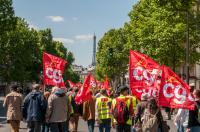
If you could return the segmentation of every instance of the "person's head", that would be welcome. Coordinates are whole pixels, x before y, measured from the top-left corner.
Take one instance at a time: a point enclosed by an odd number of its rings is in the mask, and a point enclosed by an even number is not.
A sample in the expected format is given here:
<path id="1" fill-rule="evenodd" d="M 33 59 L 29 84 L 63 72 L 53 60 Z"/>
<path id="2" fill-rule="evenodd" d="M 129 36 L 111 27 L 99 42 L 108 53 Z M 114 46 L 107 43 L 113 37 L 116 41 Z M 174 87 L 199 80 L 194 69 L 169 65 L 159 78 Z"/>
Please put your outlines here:
<path id="1" fill-rule="evenodd" d="M 147 101 L 148 99 L 147 94 L 146 93 L 142 93 L 141 97 L 141 101 Z"/>
<path id="2" fill-rule="evenodd" d="M 44 92 L 44 97 L 48 100 L 49 95 L 50 97 L 50 93 L 51 92 L 48 91 Z"/>
<path id="3" fill-rule="evenodd" d="M 200 100 L 200 89 L 196 89 L 193 91 L 193 95 L 195 99 L 196 100 Z"/>
<path id="4" fill-rule="evenodd" d="M 11 85 L 10 90 L 13 91 L 17 92 L 18 88 L 18 85 Z"/>
<path id="5" fill-rule="evenodd" d="M 32 86 L 32 90 L 34 90 L 39 91 L 40 87 L 40 85 L 38 84 L 33 84 Z"/>
<path id="6" fill-rule="evenodd" d="M 191 83 L 189 84 L 190 90 L 191 94 L 194 90 L 195 88 L 195 83 Z"/>
<path id="7" fill-rule="evenodd" d="M 100 94 L 101 92 L 101 95 L 107 96 L 107 91 L 105 89 L 101 89 Z"/>
<path id="8" fill-rule="evenodd" d="M 77 93 L 78 93 L 79 89 L 78 88 L 74 88 L 74 92 Z"/>
<path id="9" fill-rule="evenodd" d="M 151 114 L 155 114 L 158 108 L 156 100 L 153 98 L 149 99 L 148 102 L 147 107 L 149 111 Z"/>
<path id="10" fill-rule="evenodd" d="M 125 95 L 123 96 L 127 96 L 129 92 L 129 88 L 126 86 L 122 86 L 120 87 L 119 88 L 120 94 Z"/>
<path id="11" fill-rule="evenodd" d="M 57 89 L 60 89 L 56 86 L 55 86 L 53 87 L 52 88 L 51 93 L 55 93 Z"/>

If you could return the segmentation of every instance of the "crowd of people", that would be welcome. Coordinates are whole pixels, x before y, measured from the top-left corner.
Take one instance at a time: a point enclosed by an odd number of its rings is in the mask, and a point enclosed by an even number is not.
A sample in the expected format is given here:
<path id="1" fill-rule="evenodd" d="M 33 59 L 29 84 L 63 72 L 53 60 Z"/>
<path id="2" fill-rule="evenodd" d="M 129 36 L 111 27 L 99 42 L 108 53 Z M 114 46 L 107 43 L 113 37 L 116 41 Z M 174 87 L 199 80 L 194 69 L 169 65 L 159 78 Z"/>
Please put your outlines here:
<path id="1" fill-rule="evenodd" d="M 136 99 L 136 97 L 130 94 L 130 89 L 126 86 L 122 86 L 117 89 L 117 91 L 108 94 L 107 90 L 103 89 L 98 90 L 93 88 L 89 91 L 92 96 L 91 99 L 81 104 L 76 104 L 75 98 L 78 92 L 79 88 L 61 89 L 56 86 L 52 87 L 50 91 L 40 91 L 40 84 L 32 84 L 32 90 L 24 97 L 18 90 L 18 85 L 11 85 L 11 91 L 5 98 L 3 106 L 7 108 L 7 120 L 11 127 L 11 132 L 19 132 L 20 125 L 20 121 L 23 121 L 27 123 L 27 128 L 28 132 L 77 132 L 79 119 L 80 117 L 87 122 L 88 128 L 88 132 L 94 132 L 95 123 L 98 127 L 100 132 L 110 132 L 112 127 L 115 128 L 116 132 L 168 132 L 170 128 L 167 124 L 162 115 L 161 108 L 159 107 L 156 98 L 148 97 L 147 94 L 143 93 L 140 101 Z M 177 128 L 174 132 L 200 132 L 200 90 L 196 90 L 192 91 L 195 98 L 195 110 L 178 109 L 174 122 Z"/>

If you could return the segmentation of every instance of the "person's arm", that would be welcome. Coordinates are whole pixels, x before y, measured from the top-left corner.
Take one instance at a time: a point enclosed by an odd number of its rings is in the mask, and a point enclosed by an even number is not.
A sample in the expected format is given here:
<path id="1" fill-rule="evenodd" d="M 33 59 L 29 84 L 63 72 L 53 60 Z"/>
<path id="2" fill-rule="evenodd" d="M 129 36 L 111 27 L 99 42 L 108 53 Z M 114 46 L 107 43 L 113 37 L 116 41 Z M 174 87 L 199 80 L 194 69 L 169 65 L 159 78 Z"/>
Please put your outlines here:
<path id="1" fill-rule="evenodd" d="M 4 100 L 3 107 L 7 108 L 8 104 L 7 95 Z"/>
<path id="2" fill-rule="evenodd" d="M 174 121 L 174 123 L 177 127 L 178 120 L 179 122 L 182 115 L 183 117 L 182 113 L 183 114 L 182 110 L 183 112 L 183 109 L 179 109 L 176 115 Z"/>
<path id="3" fill-rule="evenodd" d="M 48 99 L 48 105 L 46 115 L 46 121 L 48 122 L 52 113 L 52 109 L 53 105 L 52 107 L 53 103 L 53 99 L 51 98 L 53 98 L 51 94 Z"/>
<path id="4" fill-rule="evenodd" d="M 29 99 L 30 94 L 28 94 L 24 99 L 22 106 L 22 114 L 24 119 L 28 118 L 27 117 L 27 110 Z"/>
<path id="5" fill-rule="evenodd" d="M 138 119 L 141 124 L 141 119 L 140 121 L 141 115 L 141 107 L 139 103 L 136 108 L 135 116 L 134 123 L 135 125 L 138 121 Z"/>
<path id="6" fill-rule="evenodd" d="M 98 106 L 98 98 L 95 103 L 95 120 L 98 120 L 99 119 Z"/>

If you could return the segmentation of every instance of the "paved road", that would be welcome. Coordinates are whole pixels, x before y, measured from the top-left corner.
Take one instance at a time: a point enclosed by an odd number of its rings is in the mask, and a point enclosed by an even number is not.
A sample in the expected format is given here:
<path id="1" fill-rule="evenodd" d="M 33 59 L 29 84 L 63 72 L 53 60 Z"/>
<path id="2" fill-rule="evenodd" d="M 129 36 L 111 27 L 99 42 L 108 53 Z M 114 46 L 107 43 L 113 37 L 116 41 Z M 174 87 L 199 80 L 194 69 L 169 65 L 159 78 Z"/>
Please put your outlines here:
<path id="1" fill-rule="evenodd" d="M 8 124 L 6 124 L 5 111 L 4 107 L 3 109 L 2 107 L 3 101 L 3 97 L 0 97 L 0 132 L 10 132 L 10 128 Z M 87 127 L 87 123 L 81 119 L 80 118 L 79 123 L 78 132 L 88 132 Z M 174 125 L 173 124 L 173 120 L 167 120 L 167 122 L 170 127 L 170 132 L 176 132 L 176 129 Z M 23 122 L 22 121 L 20 127 L 20 132 L 25 132 L 27 131 L 26 124 Z M 98 132 L 98 127 L 95 127 L 95 132 Z M 165 112 L 163 112 L 163 116 L 165 119 L 166 115 Z M 115 129 L 112 129 L 111 132 L 115 132 Z"/>

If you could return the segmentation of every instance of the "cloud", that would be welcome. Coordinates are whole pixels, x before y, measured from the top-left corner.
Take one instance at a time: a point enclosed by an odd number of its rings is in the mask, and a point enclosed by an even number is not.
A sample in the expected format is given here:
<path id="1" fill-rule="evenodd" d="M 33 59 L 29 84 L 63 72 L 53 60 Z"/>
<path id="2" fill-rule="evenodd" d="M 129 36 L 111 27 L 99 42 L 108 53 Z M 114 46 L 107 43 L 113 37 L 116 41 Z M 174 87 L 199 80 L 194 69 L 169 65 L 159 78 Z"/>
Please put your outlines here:
<path id="1" fill-rule="evenodd" d="M 57 22 L 63 22 L 64 20 L 65 19 L 61 16 L 48 16 L 46 17 L 52 20 L 50 21 Z"/>
<path id="2" fill-rule="evenodd" d="M 66 44 L 73 44 L 74 42 L 74 40 L 73 39 L 63 38 L 53 38 L 53 40 L 62 42 Z"/>
<path id="3" fill-rule="evenodd" d="M 93 36 L 94 35 L 89 34 L 87 35 L 78 35 L 74 37 L 78 40 L 86 41 L 91 40 L 92 40 Z"/>
<path id="4" fill-rule="evenodd" d="M 72 19 L 73 21 L 77 21 L 79 19 L 77 17 L 73 17 Z"/>

